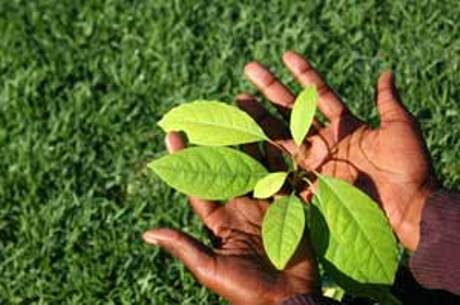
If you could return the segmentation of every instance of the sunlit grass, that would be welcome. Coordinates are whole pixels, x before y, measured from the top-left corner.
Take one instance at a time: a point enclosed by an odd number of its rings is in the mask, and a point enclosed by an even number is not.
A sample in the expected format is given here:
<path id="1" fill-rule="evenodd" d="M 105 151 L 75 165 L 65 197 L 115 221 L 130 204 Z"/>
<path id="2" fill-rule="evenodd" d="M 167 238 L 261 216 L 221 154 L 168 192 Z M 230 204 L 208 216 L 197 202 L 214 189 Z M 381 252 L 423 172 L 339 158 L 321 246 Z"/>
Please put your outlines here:
<path id="1" fill-rule="evenodd" d="M 439 175 L 448 187 L 460 183 L 460 129 L 459 26 L 460 9 L 456 1 L 440 1 L 430 4 L 403 5 L 400 1 L 383 4 L 377 1 L 331 1 L 315 4 L 311 1 L 191 1 L 98 1 L 17 1 L 0 2 L 0 304 L 222 304 L 216 297 L 197 284 L 181 265 L 162 252 L 144 245 L 140 238 L 143 230 L 161 225 L 181 228 L 199 237 L 205 236 L 200 224 L 192 214 L 184 198 L 168 189 L 145 170 L 145 163 L 164 150 L 162 134 L 154 124 L 171 105 L 202 97 L 232 101 L 237 92 L 253 90 L 242 76 L 243 64 L 255 58 L 271 66 L 295 91 L 299 89 L 282 66 L 279 55 L 289 47 L 307 55 L 345 100 L 352 110 L 364 119 L 376 122 L 373 100 L 375 83 L 380 71 L 387 68 L 395 69 L 403 100 L 420 120 Z"/>

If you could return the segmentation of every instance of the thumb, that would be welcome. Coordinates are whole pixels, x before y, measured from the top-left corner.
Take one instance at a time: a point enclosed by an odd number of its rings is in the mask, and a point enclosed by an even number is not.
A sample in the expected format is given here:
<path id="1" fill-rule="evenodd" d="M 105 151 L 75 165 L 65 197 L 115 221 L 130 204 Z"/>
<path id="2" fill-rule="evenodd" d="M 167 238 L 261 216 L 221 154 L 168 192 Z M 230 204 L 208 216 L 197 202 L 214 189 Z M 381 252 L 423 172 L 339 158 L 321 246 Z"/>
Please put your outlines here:
<path id="1" fill-rule="evenodd" d="M 199 281 L 206 285 L 206 282 L 211 274 L 214 261 L 214 255 L 211 249 L 202 244 L 201 242 L 187 234 L 182 232 L 170 229 L 156 229 L 147 231 L 143 235 L 143 240 L 147 243 L 159 246 L 181 261 L 195 276 Z"/>
<path id="2" fill-rule="evenodd" d="M 165 142 L 167 149 L 169 153 L 173 153 L 183 149 L 187 147 L 186 142 L 183 135 L 179 132 L 170 132 L 166 135 L 165 140 Z"/>
<path id="3" fill-rule="evenodd" d="M 397 120 L 404 120 L 409 118 L 409 114 L 405 108 L 400 101 L 400 100 L 394 80 L 394 74 L 390 71 L 384 71 L 380 76 L 378 81 L 377 96 L 377 106 L 380 116 L 382 124 L 385 124 L 385 122 L 389 122 Z"/>

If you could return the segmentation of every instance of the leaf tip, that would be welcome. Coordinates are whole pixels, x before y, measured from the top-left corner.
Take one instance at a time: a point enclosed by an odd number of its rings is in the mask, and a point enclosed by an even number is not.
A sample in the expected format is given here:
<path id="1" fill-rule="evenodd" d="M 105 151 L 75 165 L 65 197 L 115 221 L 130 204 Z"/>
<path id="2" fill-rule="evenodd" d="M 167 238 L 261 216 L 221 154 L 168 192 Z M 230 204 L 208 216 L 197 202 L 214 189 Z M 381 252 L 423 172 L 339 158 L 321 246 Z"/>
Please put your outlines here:
<path id="1" fill-rule="evenodd" d="M 167 131 L 166 129 L 165 116 L 163 116 L 157 123 L 157 124 L 162 130 L 166 132 Z"/>
<path id="2" fill-rule="evenodd" d="M 151 169 L 152 171 L 156 172 L 157 168 L 156 167 L 158 159 L 157 161 L 156 159 L 151 161 L 147 164 L 147 168 Z"/>
<path id="3" fill-rule="evenodd" d="M 296 145 L 301 146 L 313 122 L 317 107 L 318 94 L 315 86 L 307 86 L 297 97 L 294 104 L 291 114 L 290 123 L 290 128 L 291 134 Z"/>
<path id="4" fill-rule="evenodd" d="M 272 261 L 272 263 L 275 267 L 277 270 L 281 271 L 286 268 L 287 263 L 279 263 Z"/>
<path id="5" fill-rule="evenodd" d="M 257 189 L 255 189 L 253 195 L 254 198 L 259 199 L 266 199 L 270 197 L 271 196 L 267 196 L 266 194 L 261 193 L 261 191 Z"/>
<path id="6" fill-rule="evenodd" d="M 303 138 L 296 137 L 298 136 L 293 136 L 294 143 L 295 143 L 297 147 L 299 147 L 302 145 L 304 138 L 302 137 Z"/>
<path id="7" fill-rule="evenodd" d="M 257 181 L 257 182 L 254 188 L 254 192 L 253 196 L 258 199 L 265 199 L 270 197 L 276 194 L 283 186 L 287 177 L 288 172 L 272 172 L 274 173 L 269 173 Z"/>

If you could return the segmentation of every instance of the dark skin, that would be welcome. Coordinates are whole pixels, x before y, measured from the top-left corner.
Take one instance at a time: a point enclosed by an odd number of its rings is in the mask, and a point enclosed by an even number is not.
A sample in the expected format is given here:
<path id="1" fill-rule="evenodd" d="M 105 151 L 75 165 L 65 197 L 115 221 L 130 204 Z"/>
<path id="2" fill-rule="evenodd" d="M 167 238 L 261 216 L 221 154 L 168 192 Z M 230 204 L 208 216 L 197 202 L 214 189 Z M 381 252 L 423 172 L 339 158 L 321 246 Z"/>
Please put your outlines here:
<path id="1" fill-rule="evenodd" d="M 315 170 L 323 174 L 346 180 L 353 183 L 372 196 L 382 207 L 402 244 L 411 251 L 416 249 L 419 239 L 421 213 L 426 199 L 438 188 L 420 130 L 413 118 L 400 102 L 391 72 L 384 72 L 378 80 L 376 104 L 381 118 L 380 128 L 371 128 L 352 115 L 340 99 L 329 87 L 308 61 L 294 52 L 286 52 L 283 57 L 284 63 L 294 76 L 303 86 L 315 85 L 320 93 L 319 108 L 329 122 L 324 126 L 316 122 L 302 147 L 297 148 L 291 140 L 285 123 L 270 115 L 253 96 L 245 94 L 238 97 L 238 105 L 256 119 L 270 138 L 275 139 L 278 147 L 268 144 L 263 154 L 255 145 L 248 145 L 244 149 L 257 159 L 264 159 L 271 170 L 284 169 L 285 165 L 280 156 L 279 148 L 291 154 L 301 168 L 307 171 Z M 182 261 L 200 282 L 235 305 L 246 304 L 279 304 L 281 300 L 297 294 L 318 292 L 317 266 L 307 239 L 285 270 L 280 273 L 271 265 L 264 253 L 260 235 L 260 225 L 268 202 L 243 197 L 232 200 L 225 205 L 191 198 L 190 202 L 194 210 L 214 235 L 221 239 L 222 245 L 215 249 L 209 249 L 195 239 L 181 232 L 168 229 L 149 230 L 143 235 L 146 242 L 158 245 Z M 267 99 L 277 105 L 282 115 L 288 115 L 296 96 L 267 69 L 257 62 L 246 65 L 245 74 Z M 169 151 L 173 152 L 184 147 L 184 142 L 178 134 L 169 134 L 166 141 Z M 305 188 L 301 195 L 308 201 L 313 190 Z"/>
<path id="2" fill-rule="evenodd" d="M 144 240 L 149 243 L 158 245 L 182 261 L 195 276 L 198 281 L 229 301 L 231 304 L 240 305 L 246 304 L 263 305 L 279 304 L 282 300 L 294 295 L 314 292 L 318 290 L 317 277 L 317 264 L 306 239 L 284 271 L 277 271 L 269 261 L 263 248 L 261 237 L 261 223 L 269 202 L 261 200 L 256 200 L 249 197 L 241 197 L 231 200 L 225 204 L 201 200 L 196 198 L 189 198 L 192 207 L 205 225 L 220 241 L 220 246 L 210 249 L 194 238 L 182 232 L 168 229 L 160 229 L 147 231 L 144 235 Z M 178 133 L 169 133 L 166 138 L 167 149 L 172 153 L 185 147 L 184 141 Z"/>
<path id="3" fill-rule="evenodd" d="M 276 128 L 279 144 L 296 158 L 299 165 L 307 171 L 315 170 L 321 173 L 351 182 L 373 197 L 380 205 L 386 214 L 394 231 L 403 245 L 414 252 L 419 242 L 421 215 L 425 201 L 438 187 L 422 135 L 417 122 L 401 103 L 391 71 L 382 73 L 378 81 L 376 104 L 380 117 L 380 127 L 373 129 L 352 115 L 341 100 L 326 83 L 312 65 L 297 53 L 291 51 L 284 53 L 283 60 L 287 68 L 302 86 L 315 85 L 319 92 L 318 108 L 329 121 L 324 127 L 316 122 L 316 130 L 308 138 L 300 149 L 296 148 L 291 139 L 285 136 L 288 131 L 282 131 L 285 125 L 269 115 L 253 97 L 247 96 L 246 111 L 256 117 L 266 130 Z M 289 112 L 296 96 L 267 69 L 257 62 L 252 62 L 245 67 L 245 74 L 254 85 L 263 93 L 266 98 L 278 106 L 283 113 Z"/>

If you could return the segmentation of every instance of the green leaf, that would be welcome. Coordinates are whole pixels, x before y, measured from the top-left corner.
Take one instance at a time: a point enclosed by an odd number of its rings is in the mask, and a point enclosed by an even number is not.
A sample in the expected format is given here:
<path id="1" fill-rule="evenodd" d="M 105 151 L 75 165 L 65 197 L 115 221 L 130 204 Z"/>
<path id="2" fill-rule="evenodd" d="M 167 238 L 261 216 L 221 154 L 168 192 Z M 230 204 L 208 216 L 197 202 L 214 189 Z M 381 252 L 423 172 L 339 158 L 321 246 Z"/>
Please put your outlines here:
<path id="1" fill-rule="evenodd" d="M 252 190 L 259 179 L 263 177 L 267 174 L 267 170 L 259 163 L 255 160 L 247 155 L 237 150 L 223 147 L 191 147 L 153 161 L 148 166 L 163 180 L 172 187 L 188 195 L 210 200 L 224 200 L 245 194 Z"/>
<path id="2" fill-rule="evenodd" d="M 192 143 L 199 145 L 212 146 L 221 146 L 236 145 L 267 140 L 268 138 L 254 120 L 245 112 L 236 107 L 215 101 L 208 101 L 200 100 L 190 103 L 181 105 L 174 108 L 167 113 L 158 124 L 161 128 L 167 132 L 174 131 L 183 131 L 187 134 L 188 140 Z"/>
<path id="3" fill-rule="evenodd" d="M 256 198 L 263 199 L 271 197 L 279 191 L 283 185 L 287 177 L 288 172 L 274 172 L 276 173 L 271 173 L 259 180 L 256 185 L 254 189 L 254 197 Z"/>
<path id="4" fill-rule="evenodd" d="M 295 252 L 303 236 L 305 224 L 305 215 L 302 201 L 294 195 L 291 195 L 275 200 L 266 213 L 263 220 L 262 229 L 262 239 L 265 250 L 270 260 L 277 269 L 281 270 L 285 268 L 289 260 Z"/>
<path id="5" fill-rule="evenodd" d="M 401 301 L 390 293 L 388 293 L 381 299 L 383 300 L 380 300 L 379 304 L 384 305 L 403 305 Z"/>
<path id="6" fill-rule="evenodd" d="M 290 122 L 290 131 L 296 145 L 300 146 L 308 132 L 312 123 L 316 112 L 318 96 L 317 92 L 314 86 L 307 86 L 299 95 L 296 99 L 291 113 Z"/>
<path id="7" fill-rule="evenodd" d="M 338 286 L 334 286 L 336 287 L 326 287 L 322 289 L 323 295 L 323 296 L 331 298 L 339 302 L 341 302 L 345 294 L 345 290 L 342 288 Z"/>
<path id="8" fill-rule="evenodd" d="M 313 245 L 318 256 L 327 273 L 333 278 L 336 283 L 352 294 L 380 299 L 384 298 L 393 283 L 398 263 L 398 252 L 397 243 L 386 217 L 377 204 L 369 197 L 358 189 L 344 181 L 324 176 L 319 176 L 319 188 L 313 200 L 313 205 L 311 209 L 310 229 Z"/>

